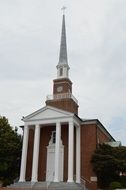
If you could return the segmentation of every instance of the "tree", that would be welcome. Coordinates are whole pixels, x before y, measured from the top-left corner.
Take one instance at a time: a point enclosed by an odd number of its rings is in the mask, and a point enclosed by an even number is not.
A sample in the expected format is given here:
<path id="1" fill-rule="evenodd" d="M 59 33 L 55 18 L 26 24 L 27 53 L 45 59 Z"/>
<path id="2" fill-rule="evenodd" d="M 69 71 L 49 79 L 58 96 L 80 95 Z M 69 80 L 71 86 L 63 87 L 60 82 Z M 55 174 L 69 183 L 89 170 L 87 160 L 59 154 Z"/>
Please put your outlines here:
<path id="1" fill-rule="evenodd" d="M 119 147 L 112 147 L 108 145 L 104 144 L 100 145 L 99 146 L 94 153 L 91 161 L 93 165 L 93 169 L 97 176 L 99 185 L 102 189 L 104 187 L 108 187 L 111 182 L 116 181 L 121 182 L 121 178 L 123 178 L 124 177 L 119 175 L 122 174 L 126 173 L 126 147 L 121 146 Z"/>
<path id="2" fill-rule="evenodd" d="M 17 128 L 16 127 L 14 131 L 8 122 L 8 119 L 5 117 L 0 116 L 0 182 L 1 180 L 4 186 L 9 184 L 13 182 L 13 181 L 19 174 L 20 159 L 21 151 L 21 134 L 20 136 L 17 132 Z"/>

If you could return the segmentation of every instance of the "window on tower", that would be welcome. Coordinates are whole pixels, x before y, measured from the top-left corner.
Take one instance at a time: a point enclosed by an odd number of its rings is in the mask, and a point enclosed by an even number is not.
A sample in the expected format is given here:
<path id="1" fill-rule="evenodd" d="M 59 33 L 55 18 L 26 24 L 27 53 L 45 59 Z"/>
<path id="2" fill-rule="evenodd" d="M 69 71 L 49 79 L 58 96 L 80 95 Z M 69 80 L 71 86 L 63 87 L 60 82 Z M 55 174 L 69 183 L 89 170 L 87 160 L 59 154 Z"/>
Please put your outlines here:
<path id="1" fill-rule="evenodd" d="M 63 68 L 60 68 L 60 76 L 64 75 L 63 74 Z"/>

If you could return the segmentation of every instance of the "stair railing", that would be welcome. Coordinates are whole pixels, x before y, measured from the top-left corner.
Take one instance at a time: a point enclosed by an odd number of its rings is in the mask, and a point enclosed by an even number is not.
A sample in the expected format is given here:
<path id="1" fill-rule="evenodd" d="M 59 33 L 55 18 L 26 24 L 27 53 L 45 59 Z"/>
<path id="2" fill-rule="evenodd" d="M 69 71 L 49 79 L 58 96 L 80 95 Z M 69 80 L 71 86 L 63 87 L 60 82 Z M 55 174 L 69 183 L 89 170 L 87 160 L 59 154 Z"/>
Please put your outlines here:
<path id="1" fill-rule="evenodd" d="M 86 190 L 86 186 L 87 188 L 89 184 L 90 186 L 91 181 L 87 179 L 83 176 L 81 176 L 81 184 L 85 185 L 84 186 L 84 190 Z"/>

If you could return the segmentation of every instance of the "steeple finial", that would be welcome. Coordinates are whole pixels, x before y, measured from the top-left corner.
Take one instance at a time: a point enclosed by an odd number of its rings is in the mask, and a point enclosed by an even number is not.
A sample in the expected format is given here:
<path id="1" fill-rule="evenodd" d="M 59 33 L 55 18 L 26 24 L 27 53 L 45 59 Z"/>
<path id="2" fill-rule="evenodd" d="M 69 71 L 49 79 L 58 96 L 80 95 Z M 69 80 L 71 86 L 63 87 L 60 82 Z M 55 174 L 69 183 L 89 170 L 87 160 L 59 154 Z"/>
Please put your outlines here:
<path id="1" fill-rule="evenodd" d="M 65 15 L 65 11 L 67 7 L 64 6 L 60 9 L 63 11 L 63 15 Z"/>

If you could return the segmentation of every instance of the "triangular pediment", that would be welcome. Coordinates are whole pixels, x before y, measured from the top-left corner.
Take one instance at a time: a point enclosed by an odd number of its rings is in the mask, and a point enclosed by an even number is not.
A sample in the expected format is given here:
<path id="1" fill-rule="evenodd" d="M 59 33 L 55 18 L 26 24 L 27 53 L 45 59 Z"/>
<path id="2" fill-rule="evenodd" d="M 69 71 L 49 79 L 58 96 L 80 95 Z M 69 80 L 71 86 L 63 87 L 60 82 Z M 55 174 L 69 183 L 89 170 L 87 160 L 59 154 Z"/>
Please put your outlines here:
<path id="1" fill-rule="evenodd" d="M 61 118 L 69 117 L 74 115 L 74 114 L 69 112 L 58 109 L 50 106 L 47 106 L 43 108 L 39 110 L 38 110 L 35 112 L 23 118 L 23 121 L 27 121 L 40 120 L 48 119 Z"/>

